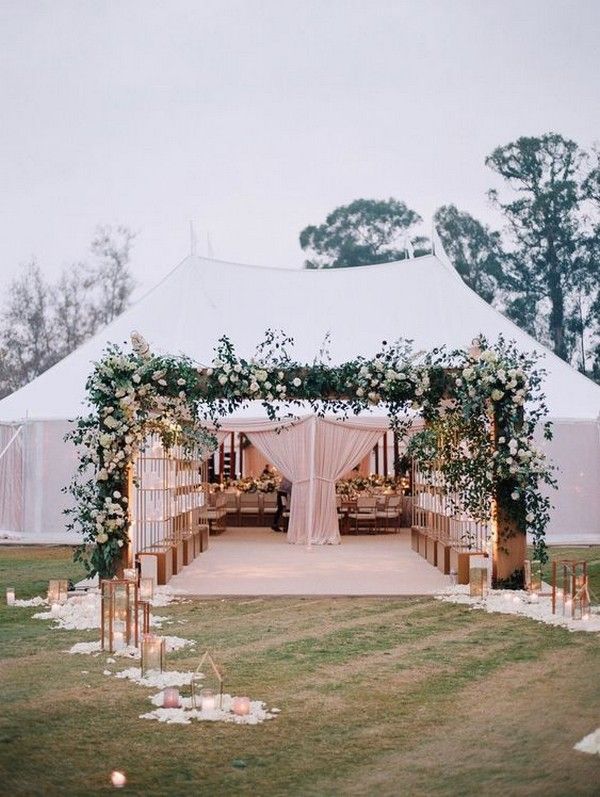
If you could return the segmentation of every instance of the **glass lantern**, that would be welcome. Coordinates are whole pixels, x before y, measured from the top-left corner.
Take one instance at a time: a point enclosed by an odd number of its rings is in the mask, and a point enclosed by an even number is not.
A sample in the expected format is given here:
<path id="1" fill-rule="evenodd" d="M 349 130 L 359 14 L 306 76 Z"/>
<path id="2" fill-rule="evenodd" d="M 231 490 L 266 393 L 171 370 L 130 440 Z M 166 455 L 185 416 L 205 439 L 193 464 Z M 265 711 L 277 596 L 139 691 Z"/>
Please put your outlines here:
<path id="1" fill-rule="evenodd" d="M 101 580 L 101 637 L 102 649 L 109 652 L 115 652 L 123 649 L 130 645 L 136 647 L 138 643 L 138 614 L 137 585 L 135 581 L 113 579 L 113 580 Z"/>
<path id="2" fill-rule="evenodd" d="M 144 678 L 149 672 L 156 672 L 160 673 L 164 670 L 165 650 L 165 641 L 163 637 L 158 636 L 151 634 L 144 634 L 141 643 L 141 674 Z"/>
<path id="3" fill-rule="evenodd" d="M 67 601 L 68 587 L 68 581 L 64 579 L 49 580 L 49 583 L 47 597 L 49 604 L 63 604 Z"/>
<path id="4" fill-rule="evenodd" d="M 139 585 L 139 593 L 140 600 L 145 601 L 152 601 L 153 597 L 154 587 L 154 578 L 150 577 L 144 577 L 140 578 Z"/>
<path id="5" fill-rule="evenodd" d="M 524 565 L 524 576 L 525 588 L 528 592 L 540 594 L 542 587 L 542 563 L 538 560 L 525 560 Z"/>

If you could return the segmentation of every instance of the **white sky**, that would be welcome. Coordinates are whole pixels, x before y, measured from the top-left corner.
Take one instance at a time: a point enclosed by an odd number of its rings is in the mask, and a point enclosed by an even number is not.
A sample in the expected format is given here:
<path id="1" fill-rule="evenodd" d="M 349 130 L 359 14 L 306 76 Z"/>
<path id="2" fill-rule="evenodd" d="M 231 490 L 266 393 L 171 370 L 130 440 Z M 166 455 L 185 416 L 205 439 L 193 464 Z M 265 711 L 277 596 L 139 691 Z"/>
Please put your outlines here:
<path id="1" fill-rule="evenodd" d="M 423 216 L 427 224 L 438 205 L 451 202 L 485 220 L 496 222 L 484 193 L 496 181 L 482 162 L 494 147 L 520 136 L 555 130 L 587 147 L 599 136 L 600 1 L 594 0 L 382 0 L 357 2 L 336 0 L 110 0 L 47 1 L 3 0 L 0 4 L 0 286 L 33 254 L 50 277 L 70 262 L 85 257 L 96 223 L 125 223 L 138 232 L 132 265 L 142 288 L 153 284 L 189 252 L 189 219 L 196 223 L 200 253 L 204 253 L 209 230 L 215 257 L 252 263 L 298 267 L 303 261 L 297 234 L 307 223 L 320 223 L 331 209 L 359 197 L 399 197 Z"/>

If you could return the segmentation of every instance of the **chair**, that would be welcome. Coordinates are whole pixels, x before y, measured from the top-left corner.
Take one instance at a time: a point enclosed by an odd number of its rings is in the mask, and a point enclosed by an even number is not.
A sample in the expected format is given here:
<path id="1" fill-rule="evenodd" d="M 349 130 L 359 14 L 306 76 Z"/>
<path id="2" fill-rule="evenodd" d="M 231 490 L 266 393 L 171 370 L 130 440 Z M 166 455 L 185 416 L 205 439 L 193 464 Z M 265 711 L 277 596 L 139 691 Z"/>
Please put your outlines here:
<path id="1" fill-rule="evenodd" d="M 261 508 L 262 512 L 262 522 L 264 525 L 271 526 L 277 507 L 277 497 L 275 492 L 261 494 L 262 504 Z"/>
<path id="2" fill-rule="evenodd" d="M 257 492 L 240 493 L 239 502 L 240 526 L 247 525 L 258 525 L 259 521 L 259 497 Z"/>
<path id="3" fill-rule="evenodd" d="M 239 507 L 239 496 L 234 492 L 229 491 L 224 493 L 225 497 L 225 508 L 227 515 L 227 525 L 241 525 Z"/>
<path id="4" fill-rule="evenodd" d="M 365 497 L 359 497 L 356 502 L 356 511 L 351 510 L 348 514 L 348 520 L 353 526 L 354 531 L 357 535 L 362 530 L 370 533 L 376 531 L 377 527 L 377 497 L 367 496 Z"/>
<path id="5" fill-rule="evenodd" d="M 401 496 L 390 496 L 385 499 L 383 506 L 379 505 L 376 512 L 379 526 L 387 531 L 394 526 L 396 531 L 400 528 L 401 508 Z"/>

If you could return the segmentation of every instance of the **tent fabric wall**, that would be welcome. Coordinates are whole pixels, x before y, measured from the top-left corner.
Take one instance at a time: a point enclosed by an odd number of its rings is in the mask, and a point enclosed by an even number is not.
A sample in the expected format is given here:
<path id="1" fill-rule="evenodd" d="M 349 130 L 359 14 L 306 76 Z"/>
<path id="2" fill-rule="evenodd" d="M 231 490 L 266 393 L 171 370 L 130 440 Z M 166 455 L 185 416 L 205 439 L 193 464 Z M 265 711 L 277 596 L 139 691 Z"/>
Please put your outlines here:
<path id="1" fill-rule="evenodd" d="M 7 532 L 22 532 L 24 527 L 23 508 L 23 424 L 0 424 L 0 531 Z"/>
<path id="2" fill-rule="evenodd" d="M 558 482 L 558 490 L 549 489 L 547 493 L 554 506 L 547 532 L 547 542 L 558 544 L 600 544 L 600 423 L 596 421 L 558 419 L 553 422 L 553 440 L 540 442 L 540 446 L 557 468 L 555 475 Z"/>

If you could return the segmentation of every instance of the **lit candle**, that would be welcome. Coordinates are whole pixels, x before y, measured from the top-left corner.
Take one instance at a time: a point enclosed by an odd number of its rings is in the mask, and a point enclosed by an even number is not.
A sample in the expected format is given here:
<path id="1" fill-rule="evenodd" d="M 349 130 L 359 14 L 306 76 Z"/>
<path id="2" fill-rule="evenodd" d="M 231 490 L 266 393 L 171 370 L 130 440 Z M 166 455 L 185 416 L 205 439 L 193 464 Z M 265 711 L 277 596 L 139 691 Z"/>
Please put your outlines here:
<path id="1" fill-rule="evenodd" d="M 113 771 L 111 774 L 111 783 L 113 787 L 118 788 L 123 788 L 126 783 L 126 777 L 124 773 L 119 771 Z"/>
<path id="2" fill-rule="evenodd" d="M 210 712 L 215 710 L 216 703 L 215 698 L 214 692 L 210 689 L 202 689 L 200 697 L 200 707 L 202 712 Z"/>
<path id="3" fill-rule="evenodd" d="M 15 601 L 15 589 L 12 587 L 8 587 L 6 590 L 6 601 L 7 605 L 14 605 Z"/>
<path id="4" fill-rule="evenodd" d="M 233 700 L 232 707 L 233 713 L 239 716 L 247 716 L 250 712 L 250 701 L 248 697 L 237 697 Z"/>
<path id="5" fill-rule="evenodd" d="M 174 687 L 166 687 L 163 691 L 163 708 L 180 708 L 180 699 L 179 690 Z"/>
<path id="6" fill-rule="evenodd" d="M 57 603 L 53 603 L 51 606 L 50 610 L 51 614 L 53 617 L 57 617 L 59 615 L 60 609 L 60 605 Z"/>

